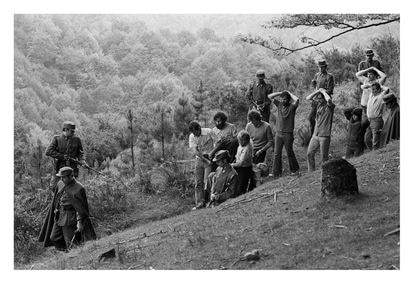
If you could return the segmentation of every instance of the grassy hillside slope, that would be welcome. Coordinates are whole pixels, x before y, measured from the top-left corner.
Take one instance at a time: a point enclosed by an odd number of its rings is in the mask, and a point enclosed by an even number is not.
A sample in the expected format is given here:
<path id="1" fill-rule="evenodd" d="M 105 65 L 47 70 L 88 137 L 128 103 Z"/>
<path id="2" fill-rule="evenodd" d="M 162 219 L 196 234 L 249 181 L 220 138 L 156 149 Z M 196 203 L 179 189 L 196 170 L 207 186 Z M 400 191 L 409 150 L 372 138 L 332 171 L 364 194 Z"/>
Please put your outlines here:
<path id="1" fill-rule="evenodd" d="M 383 235 L 399 227 L 400 197 L 400 167 L 399 142 L 388 145 L 386 148 L 350 160 L 357 170 L 359 188 L 360 192 L 358 196 L 339 199 L 322 200 L 320 196 L 320 170 L 310 174 L 306 173 L 299 177 L 287 176 L 267 183 L 249 193 L 226 202 L 215 208 L 194 211 L 171 218 L 153 222 L 102 238 L 74 249 L 68 253 L 57 252 L 54 256 L 40 260 L 21 269 L 398 269 L 400 258 L 399 234 Z M 254 250 L 260 250 L 260 259 L 255 261 L 246 261 L 241 258 L 245 253 Z M 116 257 L 98 262 L 99 256 L 113 247 L 116 251 Z"/>

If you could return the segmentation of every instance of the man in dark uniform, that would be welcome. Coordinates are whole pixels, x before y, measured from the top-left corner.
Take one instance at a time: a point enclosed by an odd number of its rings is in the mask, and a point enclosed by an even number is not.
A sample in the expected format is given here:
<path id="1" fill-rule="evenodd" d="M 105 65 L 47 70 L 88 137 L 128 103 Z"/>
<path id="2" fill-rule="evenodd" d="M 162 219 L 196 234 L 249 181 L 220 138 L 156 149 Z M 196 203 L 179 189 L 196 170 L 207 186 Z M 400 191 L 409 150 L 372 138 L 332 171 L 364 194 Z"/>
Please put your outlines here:
<path id="1" fill-rule="evenodd" d="M 319 72 L 315 75 L 312 81 L 312 87 L 316 90 L 322 89 L 332 98 L 334 87 L 334 79 L 333 75 L 327 72 L 327 64 L 325 60 L 319 60 L 318 63 Z M 311 111 L 308 117 L 311 133 L 313 134 L 315 126 L 316 113 L 317 107 L 317 102 L 312 100 L 311 105 Z"/>
<path id="2" fill-rule="evenodd" d="M 54 136 L 52 140 L 46 151 L 46 156 L 54 158 L 54 172 L 51 179 L 50 184 L 50 190 L 54 191 L 54 186 L 55 188 L 58 181 L 58 179 L 55 174 L 58 173 L 60 168 L 67 166 L 71 167 L 73 170 L 75 178 L 79 176 L 78 163 L 70 159 L 78 160 L 82 164 L 87 165 L 84 159 L 84 154 L 81 139 L 75 135 L 75 124 L 69 121 L 63 122 L 63 134 Z"/>
<path id="3" fill-rule="evenodd" d="M 211 173 L 208 177 L 207 183 L 205 187 L 205 195 L 209 197 L 208 207 L 213 207 L 227 200 L 227 199 L 235 197 L 236 192 L 239 178 L 237 173 L 235 169 L 231 166 L 230 161 L 231 158 L 228 150 L 219 150 L 215 155 L 213 161 L 217 163 L 218 167 L 216 171 Z"/>
<path id="4" fill-rule="evenodd" d="M 385 146 L 387 144 L 392 140 L 400 140 L 400 108 L 396 96 L 392 93 L 391 93 L 384 96 L 383 100 L 385 104 L 388 111 L 387 112 L 386 117 L 381 135 L 381 146 Z"/>
<path id="5" fill-rule="evenodd" d="M 74 172 L 72 168 L 68 167 L 62 167 L 56 176 L 61 178 L 54 190 L 54 195 L 53 200 L 43 224 L 38 240 L 43 243 L 45 247 L 54 245 L 58 250 L 67 250 L 75 243 L 96 239 L 96 235 L 89 217 L 90 216 L 86 194 L 84 187 L 74 177 Z"/>
<path id="6" fill-rule="evenodd" d="M 247 98 L 249 99 L 250 103 L 249 111 L 255 109 L 259 111 L 262 117 L 263 121 L 269 122 L 271 101 L 268 99 L 268 95 L 273 92 L 273 88 L 271 84 L 265 82 L 265 72 L 262 70 L 258 70 L 256 73 L 256 81 L 251 84 L 248 91 Z"/>
<path id="7" fill-rule="evenodd" d="M 374 55 L 375 55 L 372 49 L 366 49 L 365 52 L 366 60 L 360 62 L 358 66 L 358 71 L 365 70 L 371 67 L 374 67 L 383 72 L 382 66 L 378 60 L 373 59 Z"/>

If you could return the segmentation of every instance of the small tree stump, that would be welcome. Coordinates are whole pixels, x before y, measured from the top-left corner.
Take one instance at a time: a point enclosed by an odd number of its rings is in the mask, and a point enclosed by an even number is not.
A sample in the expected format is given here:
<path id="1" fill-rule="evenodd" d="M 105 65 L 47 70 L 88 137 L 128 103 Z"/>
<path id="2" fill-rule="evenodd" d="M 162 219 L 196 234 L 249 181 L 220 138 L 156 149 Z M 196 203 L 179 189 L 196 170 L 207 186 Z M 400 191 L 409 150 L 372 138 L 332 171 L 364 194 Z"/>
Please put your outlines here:
<path id="1" fill-rule="evenodd" d="M 350 194 L 358 194 L 358 188 L 356 170 L 354 166 L 344 159 L 338 158 L 327 161 L 322 164 L 322 176 L 321 187 L 322 195 L 331 195 L 338 196 Z"/>

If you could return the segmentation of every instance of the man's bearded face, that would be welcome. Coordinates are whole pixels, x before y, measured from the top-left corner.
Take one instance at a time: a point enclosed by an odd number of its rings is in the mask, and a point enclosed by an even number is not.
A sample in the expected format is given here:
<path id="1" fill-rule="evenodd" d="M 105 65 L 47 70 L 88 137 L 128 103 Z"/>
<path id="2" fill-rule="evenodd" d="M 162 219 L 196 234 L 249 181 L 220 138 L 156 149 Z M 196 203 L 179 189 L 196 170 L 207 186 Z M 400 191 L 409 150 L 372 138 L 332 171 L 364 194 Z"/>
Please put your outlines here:
<path id="1" fill-rule="evenodd" d="M 225 122 L 219 118 L 214 121 L 217 128 L 219 129 L 223 129 L 225 125 Z"/>

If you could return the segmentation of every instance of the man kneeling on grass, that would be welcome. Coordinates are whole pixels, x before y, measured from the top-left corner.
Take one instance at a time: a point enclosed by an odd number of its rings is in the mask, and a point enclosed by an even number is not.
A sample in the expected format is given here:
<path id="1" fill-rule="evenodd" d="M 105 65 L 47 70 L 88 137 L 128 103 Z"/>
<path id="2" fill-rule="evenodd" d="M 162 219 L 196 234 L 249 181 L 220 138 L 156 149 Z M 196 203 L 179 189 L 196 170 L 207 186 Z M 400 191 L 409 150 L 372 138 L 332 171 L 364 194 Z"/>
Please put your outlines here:
<path id="1" fill-rule="evenodd" d="M 219 150 L 215 155 L 213 161 L 217 163 L 218 166 L 217 171 L 209 174 L 205 190 L 206 196 L 209 196 L 209 201 L 206 207 L 213 207 L 225 201 L 230 198 L 234 197 L 238 183 L 238 174 L 229 163 L 231 158 L 228 150 Z"/>

